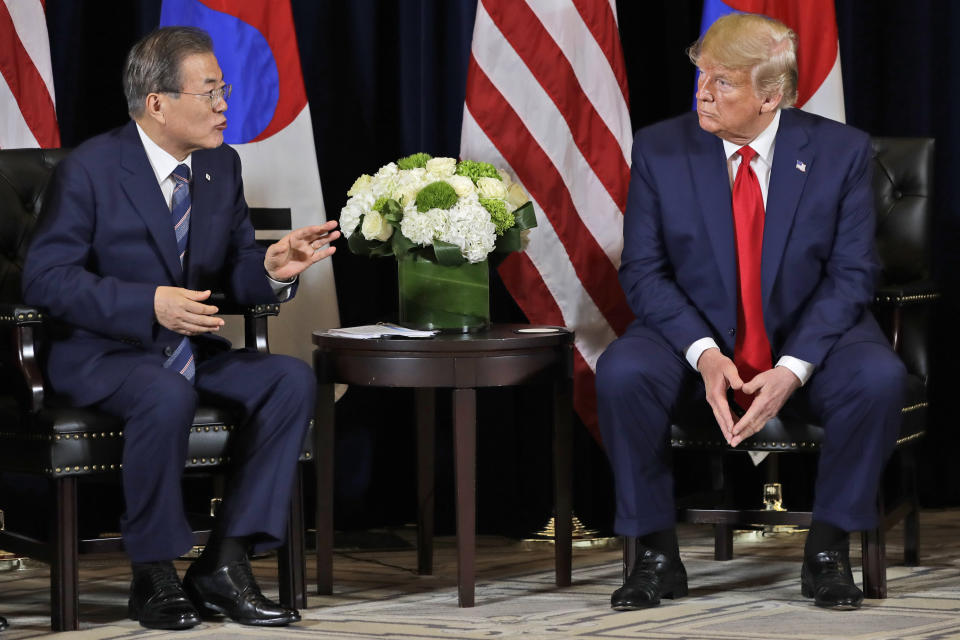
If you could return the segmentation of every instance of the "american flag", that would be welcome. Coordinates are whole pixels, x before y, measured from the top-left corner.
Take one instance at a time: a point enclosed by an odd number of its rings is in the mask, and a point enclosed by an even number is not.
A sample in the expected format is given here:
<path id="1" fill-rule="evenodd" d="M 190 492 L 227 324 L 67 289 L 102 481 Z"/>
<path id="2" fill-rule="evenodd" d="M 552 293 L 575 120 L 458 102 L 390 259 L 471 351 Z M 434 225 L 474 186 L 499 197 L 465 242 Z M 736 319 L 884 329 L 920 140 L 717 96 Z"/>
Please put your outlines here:
<path id="1" fill-rule="evenodd" d="M 55 148 L 61 146 L 54 103 L 54 88 L 48 36 L 42 0 L 0 0 L 0 148 Z"/>
<path id="2" fill-rule="evenodd" d="M 598 438 L 594 381 L 597 358 L 633 318 L 617 279 L 630 171 L 631 134 L 626 74 L 613 0 L 479 0 L 474 28 L 459 157 L 487 161 L 510 170 L 532 197 L 539 227 L 532 231 L 526 253 L 513 253 L 500 267 L 500 277 L 531 323 L 564 325 L 576 332 L 574 360 L 574 405 L 583 422 Z"/>
<path id="3" fill-rule="evenodd" d="M 627 195 L 632 134 L 629 117 L 626 75 L 613 0 L 479 0 L 468 75 L 461 142 L 461 158 L 487 161 L 512 172 L 531 196 L 538 220 L 525 253 L 512 253 L 498 270 L 507 288 L 531 323 L 562 325 L 575 331 L 574 405 L 581 419 L 598 439 L 594 379 L 596 361 L 607 345 L 622 332 L 633 318 L 617 279 L 622 243 L 622 224 Z"/>

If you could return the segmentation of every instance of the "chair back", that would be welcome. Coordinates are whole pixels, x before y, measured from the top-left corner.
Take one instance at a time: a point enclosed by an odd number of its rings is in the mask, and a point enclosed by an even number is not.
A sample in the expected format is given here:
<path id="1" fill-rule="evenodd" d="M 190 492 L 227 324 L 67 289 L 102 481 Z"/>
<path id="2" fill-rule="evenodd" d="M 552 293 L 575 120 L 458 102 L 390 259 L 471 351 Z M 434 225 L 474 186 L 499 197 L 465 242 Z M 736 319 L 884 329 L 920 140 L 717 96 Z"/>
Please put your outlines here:
<path id="1" fill-rule="evenodd" d="M 21 301 L 21 280 L 24 261 L 32 233 L 42 207 L 45 193 L 55 166 L 69 153 L 69 149 L 0 149 L 0 302 L 17 303 Z"/>
<path id="2" fill-rule="evenodd" d="M 929 348 L 928 341 L 930 304 L 910 304 L 918 301 L 935 299 L 939 294 L 931 281 L 932 243 L 934 140 L 930 138 L 908 138 L 874 137 L 872 141 L 875 154 L 873 186 L 877 219 L 876 244 L 882 268 L 877 297 L 880 304 L 898 306 L 894 314 L 882 314 L 881 321 L 893 326 L 885 326 L 908 370 L 925 382 L 929 375 Z"/>

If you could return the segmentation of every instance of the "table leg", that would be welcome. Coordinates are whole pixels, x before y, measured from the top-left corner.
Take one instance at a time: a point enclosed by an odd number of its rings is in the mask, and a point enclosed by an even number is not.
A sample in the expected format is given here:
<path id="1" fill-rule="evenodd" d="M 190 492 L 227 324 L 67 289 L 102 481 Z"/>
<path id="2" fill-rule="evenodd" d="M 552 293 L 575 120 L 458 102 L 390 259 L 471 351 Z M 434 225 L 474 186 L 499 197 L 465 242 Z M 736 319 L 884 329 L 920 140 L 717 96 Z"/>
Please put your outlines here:
<path id="1" fill-rule="evenodd" d="M 572 471 L 572 397 L 570 380 L 565 377 L 554 384 L 553 401 L 554 434 L 553 451 L 554 456 L 555 536 L 555 578 L 557 586 L 563 587 L 571 585 L 572 559 L 572 512 L 571 495 Z"/>
<path id="2" fill-rule="evenodd" d="M 435 504 L 435 390 L 431 388 L 415 389 L 416 415 L 418 510 L 417 531 L 417 565 L 419 575 L 431 575 L 433 567 L 433 544 Z"/>
<path id="3" fill-rule="evenodd" d="M 459 607 L 474 607 L 474 586 L 475 572 L 474 568 L 476 513 L 476 391 L 472 389 L 454 389 L 453 394 L 453 431 L 455 466 L 458 571 L 458 593 Z"/>
<path id="4" fill-rule="evenodd" d="M 316 481 L 316 553 L 317 593 L 321 595 L 330 595 L 333 591 L 333 543 L 334 529 L 333 525 L 334 437 L 335 428 L 334 419 L 335 407 L 334 384 L 317 384 L 317 391 L 314 432 L 314 442 Z"/>

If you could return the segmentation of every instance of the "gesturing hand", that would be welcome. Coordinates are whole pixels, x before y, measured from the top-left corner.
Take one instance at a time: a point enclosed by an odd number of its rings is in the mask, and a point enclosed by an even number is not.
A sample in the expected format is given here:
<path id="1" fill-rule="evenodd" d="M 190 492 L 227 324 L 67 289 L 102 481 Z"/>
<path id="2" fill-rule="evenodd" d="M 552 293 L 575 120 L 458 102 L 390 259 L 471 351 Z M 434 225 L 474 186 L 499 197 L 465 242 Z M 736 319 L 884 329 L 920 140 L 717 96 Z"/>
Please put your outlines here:
<path id="1" fill-rule="evenodd" d="M 204 333 L 218 331 L 225 321 L 221 318 L 213 317 L 219 311 L 216 306 L 202 304 L 210 297 L 211 291 L 195 291 L 178 287 L 158 286 L 156 290 L 154 304 L 157 321 L 166 328 L 177 333 L 189 336 Z"/>
<path id="2" fill-rule="evenodd" d="M 341 236 L 336 230 L 337 221 L 329 221 L 324 224 L 305 227 L 292 231 L 268 247 L 264 261 L 264 266 L 269 276 L 277 281 L 288 281 L 298 275 L 311 265 L 335 253 L 335 248 L 328 245 Z"/>
<path id="3" fill-rule="evenodd" d="M 745 439 L 761 430 L 768 420 L 774 417 L 780 410 L 795 390 L 801 386 L 800 381 L 794 373 L 785 367 L 780 366 L 760 373 L 743 385 L 741 391 L 746 394 L 751 395 L 756 394 L 750 407 L 732 429 L 732 438 L 728 441 L 731 446 L 736 446 Z"/>
<path id="4" fill-rule="evenodd" d="M 726 441 L 731 444 L 732 432 L 734 421 L 727 398 L 726 392 L 728 388 L 739 390 L 743 384 L 736 367 L 732 360 L 726 356 L 717 348 L 709 348 L 702 353 L 697 363 L 697 367 L 703 379 L 706 393 L 706 399 L 713 411 L 716 421 L 720 427 Z"/>

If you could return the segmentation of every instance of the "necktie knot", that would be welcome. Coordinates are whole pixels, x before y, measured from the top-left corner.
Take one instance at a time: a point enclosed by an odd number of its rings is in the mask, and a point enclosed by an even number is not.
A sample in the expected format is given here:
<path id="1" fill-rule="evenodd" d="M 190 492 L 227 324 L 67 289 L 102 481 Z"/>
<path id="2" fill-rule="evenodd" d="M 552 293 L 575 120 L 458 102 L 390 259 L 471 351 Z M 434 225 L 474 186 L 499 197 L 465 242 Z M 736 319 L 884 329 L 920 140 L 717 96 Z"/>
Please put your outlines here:
<path id="1" fill-rule="evenodd" d="M 757 154 L 758 153 L 747 144 L 739 149 L 736 153 L 741 156 L 743 164 L 744 163 L 748 165 Z"/>
<path id="2" fill-rule="evenodd" d="M 185 164 L 179 164 L 172 172 L 171 174 L 177 182 L 181 182 L 188 183 L 190 178 L 190 168 Z"/>

